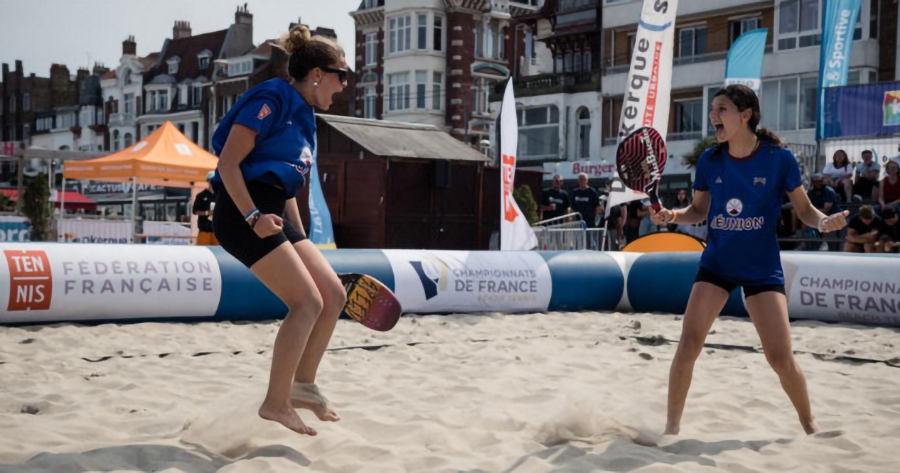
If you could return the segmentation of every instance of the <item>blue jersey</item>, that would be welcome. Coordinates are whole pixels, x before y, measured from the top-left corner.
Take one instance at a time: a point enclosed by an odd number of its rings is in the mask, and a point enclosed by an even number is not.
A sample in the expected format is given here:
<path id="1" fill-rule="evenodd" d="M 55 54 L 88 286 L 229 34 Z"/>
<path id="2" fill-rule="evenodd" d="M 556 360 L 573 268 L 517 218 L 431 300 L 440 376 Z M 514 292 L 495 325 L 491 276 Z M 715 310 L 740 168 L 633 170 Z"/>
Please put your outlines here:
<path id="1" fill-rule="evenodd" d="M 219 156 L 235 123 L 257 131 L 255 146 L 240 165 L 241 170 L 245 181 L 262 181 L 281 187 L 292 198 L 305 183 L 305 177 L 311 165 L 312 158 L 316 151 L 316 125 L 314 112 L 297 91 L 285 80 L 277 78 L 262 83 L 245 92 L 242 96 L 222 119 L 212 139 L 213 149 Z M 222 182 L 218 169 L 212 183 L 217 188 Z"/>
<path id="2" fill-rule="evenodd" d="M 714 148 L 707 149 L 700 157 L 696 167 L 694 190 L 709 192 L 711 198 L 708 217 L 708 242 L 701 259 L 701 266 L 734 283 L 742 285 L 784 285 L 784 279 L 776 231 L 785 192 L 790 192 L 802 184 L 797 160 L 789 150 L 762 142 L 754 154 L 747 158 L 737 159 L 730 156 L 725 145 L 718 153 Z"/>

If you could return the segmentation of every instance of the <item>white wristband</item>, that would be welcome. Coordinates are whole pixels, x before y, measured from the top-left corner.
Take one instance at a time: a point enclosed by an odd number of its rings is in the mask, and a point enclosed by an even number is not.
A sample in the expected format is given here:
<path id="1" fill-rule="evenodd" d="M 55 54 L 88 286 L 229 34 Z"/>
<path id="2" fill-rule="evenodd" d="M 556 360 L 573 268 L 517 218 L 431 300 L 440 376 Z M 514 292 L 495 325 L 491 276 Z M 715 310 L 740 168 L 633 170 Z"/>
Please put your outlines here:
<path id="1" fill-rule="evenodd" d="M 817 225 L 817 230 L 822 233 L 824 233 L 823 225 L 824 221 L 829 217 L 826 216 L 824 216 L 820 218 Z"/>

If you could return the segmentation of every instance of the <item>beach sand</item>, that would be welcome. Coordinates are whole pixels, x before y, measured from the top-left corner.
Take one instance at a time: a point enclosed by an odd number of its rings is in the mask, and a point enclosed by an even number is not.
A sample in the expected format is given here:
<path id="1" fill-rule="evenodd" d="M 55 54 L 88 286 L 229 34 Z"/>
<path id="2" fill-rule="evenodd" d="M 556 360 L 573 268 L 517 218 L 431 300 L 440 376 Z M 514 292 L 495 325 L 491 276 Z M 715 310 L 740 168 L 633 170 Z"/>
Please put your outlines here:
<path id="1" fill-rule="evenodd" d="M 516 314 L 405 316 L 391 333 L 372 332 L 351 321 L 340 321 L 316 382 L 343 418 L 337 423 L 321 423 L 309 411 L 299 411 L 302 418 L 320 432 L 317 437 L 300 436 L 255 416 L 266 387 L 272 344 L 279 323 L 152 323 L 86 326 L 64 325 L 0 329 L 0 472 L 279 472 L 284 471 L 365 472 L 729 471 L 740 472 L 900 472 L 900 330 L 802 321 L 792 324 L 794 348 L 808 380 L 814 412 L 824 432 L 805 437 L 793 409 L 763 355 L 753 325 L 746 319 L 720 317 L 697 365 L 679 437 L 664 436 L 667 378 L 682 323 L 673 315 L 590 313 Z M 846 358 L 893 360 L 893 364 L 850 361 Z"/>

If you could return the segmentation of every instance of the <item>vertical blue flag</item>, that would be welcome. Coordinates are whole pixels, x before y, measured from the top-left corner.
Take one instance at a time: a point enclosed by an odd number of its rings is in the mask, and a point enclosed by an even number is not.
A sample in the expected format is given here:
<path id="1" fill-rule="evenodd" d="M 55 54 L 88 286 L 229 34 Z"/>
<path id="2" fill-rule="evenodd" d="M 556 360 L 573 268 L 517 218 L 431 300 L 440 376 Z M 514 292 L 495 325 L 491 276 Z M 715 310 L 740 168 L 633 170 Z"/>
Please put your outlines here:
<path id="1" fill-rule="evenodd" d="M 762 69 L 768 30 L 764 28 L 750 31 L 740 36 L 729 49 L 726 62 L 725 81 L 725 86 L 736 84 L 744 85 L 754 90 L 755 94 L 760 95 Z"/>
<path id="2" fill-rule="evenodd" d="M 823 14 L 822 27 L 822 41 L 820 61 L 818 97 L 819 101 L 817 115 L 816 140 L 820 139 L 823 135 L 824 122 L 822 115 L 824 108 L 824 88 L 846 85 L 853 37 L 862 0 L 826 0 Z"/>
<path id="3" fill-rule="evenodd" d="M 321 249 L 335 249 L 336 245 L 334 239 L 331 219 L 329 210 L 326 203 L 319 179 L 317 164 L 317 155 L 318 149 L 316 136 L 315 153 L 312 158 L 312 163 L 309 175 L 310 186 L 309 191 L 310 233 L 309 238 L 311 242 Z"/>

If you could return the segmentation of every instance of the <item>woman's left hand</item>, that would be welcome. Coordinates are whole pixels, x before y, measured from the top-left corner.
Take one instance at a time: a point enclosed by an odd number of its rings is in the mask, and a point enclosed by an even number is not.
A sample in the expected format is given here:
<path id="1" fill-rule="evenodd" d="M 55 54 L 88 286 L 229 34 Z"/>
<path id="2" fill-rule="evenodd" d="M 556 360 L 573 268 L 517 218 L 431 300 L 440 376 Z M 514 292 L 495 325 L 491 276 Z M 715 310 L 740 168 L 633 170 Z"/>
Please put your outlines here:
<path id="1" fill-rule="evenodd" d="M 825 217 L 821 223 L 821 231 L 827 233 L 842 230 L 847 224 L 846 218 L 849 214 L 850 211 L 846 210 L 840 213 Z"/>

